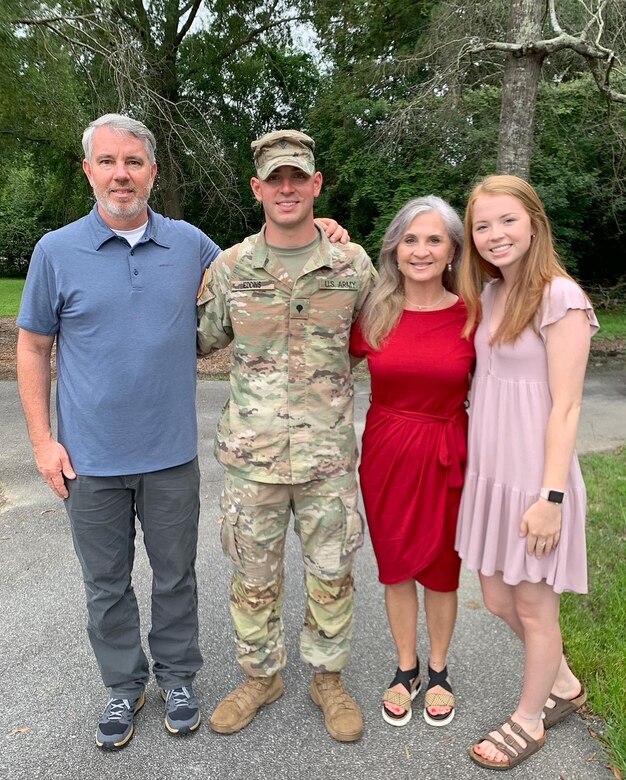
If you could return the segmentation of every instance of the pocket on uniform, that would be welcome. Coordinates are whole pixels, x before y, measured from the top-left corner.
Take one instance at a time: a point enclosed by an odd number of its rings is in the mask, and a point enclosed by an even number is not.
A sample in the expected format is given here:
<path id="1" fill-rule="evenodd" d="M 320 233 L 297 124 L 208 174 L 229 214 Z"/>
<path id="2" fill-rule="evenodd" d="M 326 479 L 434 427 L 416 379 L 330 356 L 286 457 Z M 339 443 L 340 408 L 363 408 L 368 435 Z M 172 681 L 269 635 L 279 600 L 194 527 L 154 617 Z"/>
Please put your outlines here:
<path id="1" fill-rule="evenodd" d="M 225 488 L 221 493 L 220 501 L 221 515 L 219 519 L 220 527 L 220 538 L 223 551 L 236 565 L 240 565 L 240 557 L 236 542 L 235 528 L 237 524 L 241 510 L 241 506 L 232 500 Z"/>
<path id="2" fill-rule="evenodd" d="M 356 488 L 352 491 L 348 492 L 340 496 L 342 502 L 344 506 L 345 516 L 345 534 L 342 558 L 348 558 L 362 546 L 364 542 L 364 522 L 358 508 L 358 496 Z"/>
<path id="3" fill-rule="evenodd" d="M 314 533 L 306 533 L 311 528 L 304 518 L 301 524 L 301 536 L 303 540 L 305 555 L 322 579 L 334 579 L 347 573 L 351 569 L 354 553 L 363 545 L 363 520 L 358 510 L 358 502 L 355 474 L 348 474 L 334 479 L 322 480 L 316 484 L 310 483 L 310 496 L 306 503 L 306 515 L 313 519 Z"/>

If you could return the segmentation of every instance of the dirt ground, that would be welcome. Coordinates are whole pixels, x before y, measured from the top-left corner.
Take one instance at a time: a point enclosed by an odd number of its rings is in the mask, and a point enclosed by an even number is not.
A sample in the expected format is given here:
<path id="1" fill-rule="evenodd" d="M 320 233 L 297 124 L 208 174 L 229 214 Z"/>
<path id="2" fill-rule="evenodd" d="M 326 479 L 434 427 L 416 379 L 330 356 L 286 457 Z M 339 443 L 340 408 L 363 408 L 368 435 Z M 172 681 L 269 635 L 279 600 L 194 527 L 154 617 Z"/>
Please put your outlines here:
<path id="1" fill-rule="evenodd" d="M 16 380 L 16 353 L 17 331 L 14 318 L 0 318 L 0 380 Z M 205 358 L 198 361 L 198 378 L 213 379 L 224 378 L 229 371 L 232 348 L 228 347 L 217 352 L 209 358 Z M 52 363 L 54 371 L 54 352 Z"/>
<path id="2" fill-rule="evenodd" d="M 604 341 L 598 337 L 592 341 L 592 351 L 589 362 L 590 370 L 605 370 L 623 372 L 626 354 L 626 339 L 610 341 Z M 17 330 L 14 318 L 0 318 L 0 380 L 16 380 L 16 352 Z M 227 347 L 211 356 L 198 361 L 198 377 L 204 379 L 224 379 L 229 371 L 232 347 Z M 54 370 L 54 353 L 52 363 Z"/>

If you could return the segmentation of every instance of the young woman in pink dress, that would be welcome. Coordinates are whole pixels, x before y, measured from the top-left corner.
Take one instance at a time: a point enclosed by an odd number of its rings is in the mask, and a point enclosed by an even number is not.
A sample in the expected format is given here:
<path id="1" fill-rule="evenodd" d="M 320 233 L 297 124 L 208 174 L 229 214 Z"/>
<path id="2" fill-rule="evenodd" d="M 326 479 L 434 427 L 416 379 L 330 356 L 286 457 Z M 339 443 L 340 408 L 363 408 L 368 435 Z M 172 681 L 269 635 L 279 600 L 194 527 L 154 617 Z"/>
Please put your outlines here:
<path id="1" fill-rule="evenodd" d="M 353 329 L 350 349 L 355 361 L 367 358 L 371 376 L 372 403 L 368 412 L 363 439 L 360 478 L 370 535 L 378 564 L 380 581 L 384 584 L 386 610 L 397 653 L 398 669 L 383 698 L 382 717 L 390 725 L 403 726 L 412 718 L 412 702 L 421 685 L 417 648 L 418 582 L 424 587 L 424 607 L 430 646 L 424 716 L 429 725 L 444 726 L 454 718 L 454 698 L 447 670 L 447 657 L 456 617 L 460 561 L 453 547 L 466 457 L 467 417 L 465 405 L 474 357 L 473 340 L 461 336 L 468 313 L 454 290 L 464 228 L 455 211 L 442 199 L 431 196 L 409 201 L 393 219 L 385 235 L 380 256 L 379 279 Z"/>
<path id="2" fill-rule="evenodd" d="M 564 590 L 586 593 L 585 517 L 586 493 L 574 447 L 591 336 L 597 329 L 597 321 L 587 297 L 562 266 L 554 249 L 550 225 L 538 195 L 528 183 L 512 175 L 487 176 L 472 192 L 466 209 L 465 240 L 459 285 L 469 313 L 466 334 L 479 322 L 475 335 L 477 363 L 472 386 L 468 462 L 455 546 L 468 567 L 479 572 L 485 605 L 494 614 L 503 618 L 525 645 L 525 669 L 520 699 L 512 717 L 469 750 L 472 760 L 488 769 L 510 769 L 543 746 L 545 730 L 584 704 L 586 694 L 563 656 L 559 619 L 559 596 Z"/>

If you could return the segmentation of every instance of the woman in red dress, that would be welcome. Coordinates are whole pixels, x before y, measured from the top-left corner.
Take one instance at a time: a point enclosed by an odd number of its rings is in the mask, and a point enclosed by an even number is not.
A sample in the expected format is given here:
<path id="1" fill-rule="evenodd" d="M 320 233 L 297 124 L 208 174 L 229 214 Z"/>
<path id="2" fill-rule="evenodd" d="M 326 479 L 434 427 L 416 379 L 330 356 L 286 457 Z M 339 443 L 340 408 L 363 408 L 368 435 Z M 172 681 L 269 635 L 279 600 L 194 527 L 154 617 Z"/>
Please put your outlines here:
<path id="1" fill-rule="evenodd" d="M 473 340 L 461 337 L 466 320 L 466 307 L 455 293 L 457 266 L 462 246 L 463 225 L 449 203 L 431 195 L 408 202 L 393 219 L 385 235 L 379 259 L 380 276 L 352 333 L 350 349 L 354 364 L 366 357 L 370 371 L 372 399 L 363 436 L 360 479 L 370 534 L 379 569 L 379 580 L 384 584 L 386 611 L 398 658 L 398 671 L 383 696 L 382 717 L 390 725 L 403 726 L 412 718 L 412 702 L 421 686 L 417 646 L 418 584 L 424 587 L 424 607 L 430 647 L 424 717 L 431 726 L 448 725 L 454 716 L 454 698 L 447 669 L 447 657 L 456 618 L 460 560 L 453 546 L 466 457 L 467 427 L 466 401 L 475 358 Z"/>

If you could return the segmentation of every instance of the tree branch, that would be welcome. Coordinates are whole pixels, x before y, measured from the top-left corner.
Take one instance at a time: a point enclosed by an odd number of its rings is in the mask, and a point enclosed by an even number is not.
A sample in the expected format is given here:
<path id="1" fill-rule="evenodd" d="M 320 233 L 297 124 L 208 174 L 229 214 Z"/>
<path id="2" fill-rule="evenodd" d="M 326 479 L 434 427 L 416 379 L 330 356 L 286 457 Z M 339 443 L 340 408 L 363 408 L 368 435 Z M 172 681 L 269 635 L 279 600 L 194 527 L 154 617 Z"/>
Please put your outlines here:
<path id="1" fill-rule="evenodd" d="M 112 11 L 134 31 L 142 42 L 145 47 L 150 47 L 151 43 L 149 28 L 146 30 L 135 16 L 130 15 L 126 13 L 120 3 L 116 2 L 111 5 Z"/>
<path id="2" fill-rule="evenodd" d="M 467 46 L 462 50 L 462 54 L 475 54 L 487 51 L 498 51 L 520 56 L 532 53 L 546 56 L 565 49 L 570 49 L 585 57 L 589 57 L 608 62 L 616 55 L 611 50 L 598 44 L 591 44 L 577 36 L 563 32 L 555 38 L 517 43 L 498 41 L 480 42 Z"/>
<path id="3" fill-rule="evenodd" d="M 603 0 L 599 5 L 598 10 L 596 16 L 598 24 L 598 32 L 596 36 L 596 45 L 600 46 L 600 40 L 604 31 L 604 25 L 603 12 L 606 4 L 606 0 Z"/>
<path id="4" fill-rule="evenodd" d="M 608 67 L 603 76 L 599 61 L 596 59 L 589 57 L 586 61 L 598 88 L 606 97 L 613 101 L 621 103 L 626 103 L 626 94 L 617 91 L 611 88 L 609 84 L 610 72 L 614 63 L 614 58 L 610 60 Z"/>
<path id="5" fill-rule="evenodd" d="M 87 50 L 94 54 L 103 54 L 105 50 L 103 47 L 97 45 L 93 46 L 88 43 L 84 40 L 74 38 L 60 30 L 55 24 L 61 22 L 68 25 L 71 29 L 78 29 L 80 33 L 84 32 L 79 28 L 73 28 L 73 25 L 67 23 L 70 18 L 66 17 L 57 17 L 48 19 L 27 19 L 15 20 L 14 23 L 26 26 L 44 27 L 48 29 L 60 38 L 73 46 L 77 46 Z M 87 17 L 71 17 L 72 20 L 83 20 Z"/>
<path id="6" fill-rule="evenodd" d="M 220 53 L 220 59 L 226 60 L 244 46 L 250 43 L 269 30 L 291 22 L 304 21 L 309 21 L 313 18 L 307 14 L 288 18 L 281 18 L 260 26 L 249 32 L 245 37 L 234 43 L 227 49 Z"/>
<path id="7" fill-rule="evenodd" d="M 563 31 L 558 21 L 554 0 L 549 0 L 549 12 L 551 24 L 552 28 L 557 35 L 562 35 Z"/>
<path id="8" fill-rule="evenodd" d="M 189 15 L 185 23 L 176 36 L 175 47 L 177 50 L 191 27 L 200 7 L 202 0 L 194 0 L 193 4 L 188 2 L 187 6 L 182 10 L 182 16 L 190 8 Z"/>
<path id="9" fill-rule="evenodd" d="M 4 129 L 0 129 L 0 135 L 6 135 L 10 136 L 34 143 L 44 144 L 48 145 L 52 143 L 49 138 L 37 137 L 30 135 L 26 131 L 18 130 Z"/>

